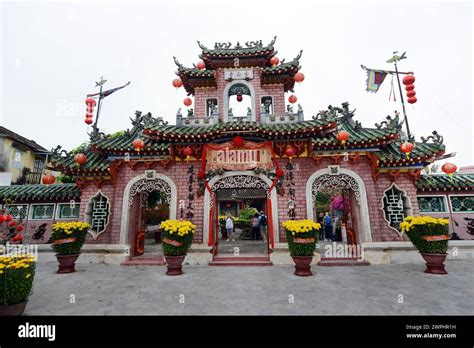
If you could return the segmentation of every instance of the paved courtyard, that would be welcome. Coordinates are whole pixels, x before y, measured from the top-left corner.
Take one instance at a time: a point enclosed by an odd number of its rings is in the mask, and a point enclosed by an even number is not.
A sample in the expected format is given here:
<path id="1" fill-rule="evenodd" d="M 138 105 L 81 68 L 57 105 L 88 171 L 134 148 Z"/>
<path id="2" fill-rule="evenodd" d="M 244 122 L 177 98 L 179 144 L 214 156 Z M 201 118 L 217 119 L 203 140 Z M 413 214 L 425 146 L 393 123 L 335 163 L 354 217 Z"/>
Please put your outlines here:
<path id="1" fill-rule="evenodd" d="M 39 263 L 32 295 L 26 309 L 25 315 L 207 315 L 296 315 L 300 314 L 329 315 L 333 314 L 344 315 L 474 315 L 474 278 L 473 271 L 474 261 L 449 261 L 446 268 L 450 273 L 445 276 L 423 274 L 424 264 L 386 265 L 363 267 L 313 267 L 317 274 L 313 277 L 301 278 L 293 275 L 293 266 L 251 267 L 225 267 L 185 266 L 185 274 L 177 277 L 165 276 L 165 267 L 145 266 L 129 267 L 99 264 L 77 264 L 77 273 L 60 275 L 55 273 L 57 266 L 54 262 Z M 75 303 L 70 303 L 71 298 L 75 299 Z"/>

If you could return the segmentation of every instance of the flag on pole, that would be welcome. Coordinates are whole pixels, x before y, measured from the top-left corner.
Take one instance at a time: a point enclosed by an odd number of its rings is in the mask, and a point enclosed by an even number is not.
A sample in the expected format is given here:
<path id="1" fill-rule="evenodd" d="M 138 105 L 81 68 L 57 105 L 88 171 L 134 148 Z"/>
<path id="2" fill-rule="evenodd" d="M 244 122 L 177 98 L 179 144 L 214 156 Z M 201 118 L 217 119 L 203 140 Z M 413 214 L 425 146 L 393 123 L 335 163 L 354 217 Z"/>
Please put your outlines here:
<path id="1" fill-rule="evenodd" d="M 122 86 L 115 88 L 102 92 L 102 98 L 104 98 L 117 91 L 128 86 L 130 83 L 130 81 L 128 82 Z M 88 93 L 87 97 L 93 97 L 91 98 L 97 97 L 100 95 L 100 91 L 99 93 L 89 94 Z"/>
<path id="2" fill-rule="evenodd" d="M 366 70 L 367 74 L 366 86 L 366 90 L 369 92 L 376 93 L 380 87 L 388 73 L 390 72 L 382 70 L 369 69 L 365 66 L 361 65 L 362 68 Z"/>

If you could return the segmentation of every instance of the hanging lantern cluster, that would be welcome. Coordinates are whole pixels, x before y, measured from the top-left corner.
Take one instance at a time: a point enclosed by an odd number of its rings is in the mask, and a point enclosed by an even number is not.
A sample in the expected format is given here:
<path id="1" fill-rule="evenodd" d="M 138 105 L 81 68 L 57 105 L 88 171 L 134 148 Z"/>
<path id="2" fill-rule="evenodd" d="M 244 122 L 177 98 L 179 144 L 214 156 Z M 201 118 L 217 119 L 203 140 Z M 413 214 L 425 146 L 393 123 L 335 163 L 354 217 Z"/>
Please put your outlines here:
<path id="1" fill-rule="evenodd" d="M 285 154 L 290 160 L 290 161 L 295 157 L 297 156 L 297 150 L 294 146 L 290 145 L 288 145 L 285 150 Z"/>
<path id="2" fill-rule="evenodd" d="M 441 168 L 443 172 L 447 174 L 451 177 L 456 171 L 457 170 L 457 166 L 454 164 L 447 162 Z"/>
<path id="3" fill-rule="evenodd" d="M 413 75 L 406 75 L 403 79 L 402 81 L 405 86 L 406 94 L 408 103 L 413 104 L 417 102 L 416 93 L 414 89 L 415 76 Z"/>
<path id="4" fill-rule="evenodd" d="M 400 145 L 400 150 L 404 153 L 405 153 L 407 159 L 411 158 L 409 156 L 412 150 L 414 149 L 415 145 L 413 143 L 409 142 L 405 142 Z"/>
<path id="5" fill-rule="evenodd" d="M 349 138 L 349 133 L 347 131 L 341 130 L 337 133 L 337 140 L 341 142 L 342 145 L 346 145 L 345 144 Z"/>
<path id="6" fill-rule="evenodd" d="M 177 78 L 172 81 L 173 88 L 174 86 L 177 89 L 183 86 L 182 80 L 179 78 Z"/>
<path id="7" fill-rule="evenodd" d="M 298 100 L 296 96 L 297 95 L 290 95 L 288 99 L 288 101 L 292 104 L 296 103 L 297 99 Z"/>
<path id="8" fill-rule="evenodd" d="M 93 122 L 93 116 L 94 108 L 96 105 L 96 101 L 92 98 L 87 98 L 85 102 L 86 106 L 87 106 L 86 111 L 85 123 L 90 126 Z"/>
<path id="9" fill-rule="evenodd" d="M 142 139 L 138 138 L 134 140 L 132 144 L 134 148 L 137 152 L 140 152 L 144 147 L 144 141 Z"/>
<path id="10" fill-rule="evenodd" d="M 42 179 L 43 184 L 48 185 L 53 184 L 55 181 L 55 177 L 53 175 L 49 174 L 45 175 L 44 175 Z"/>
<path id="11" fill-rule="evenodd" d="M 184 156 L 185 154 L 187 162 L 194 154 L 194 151 L 192 147 L 188 146 L 186 146 L 183 150 L 183 154 Z"/>
<path id="12" fill-rule="evenodd" d="M 75 161 L 79 166 L 85 164 L 87 160 L 87 156 L 85 154 L 81 153 L 77 154 L 76 154 L 74 158 Z"/>

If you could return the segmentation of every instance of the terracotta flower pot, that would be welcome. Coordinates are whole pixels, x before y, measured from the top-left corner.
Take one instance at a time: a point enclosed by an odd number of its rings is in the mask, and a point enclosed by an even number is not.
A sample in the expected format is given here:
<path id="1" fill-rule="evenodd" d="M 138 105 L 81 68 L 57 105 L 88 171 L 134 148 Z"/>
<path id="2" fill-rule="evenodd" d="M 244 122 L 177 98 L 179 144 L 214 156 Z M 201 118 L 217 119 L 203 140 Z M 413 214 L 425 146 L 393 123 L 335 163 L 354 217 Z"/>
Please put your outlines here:
<path id="1" fill-rule="evenodd" d="M 447 253 L 441 254 L 436 254 L 424 253 L 420 252 L 421 255 L 426 262 L 426 268 L 425 273 L 438 274 L 448 274 L 448 273 L 445 269 L 444 262 L 448 254 Z"/>
<path id="2" fill-rule="evenodd" d="M 59 267 L 57 273 L 61 274 L 66 273 L 71 273 L 76 271 L 75 268 L 75 263 L 78 258 L 81 254 L 74 254 L 70 255 L 56 255 L 57 259 L 59 263 Z"/>
<path id="3" fill-rule="evenodd" d="M 0 316 L 18 316 L 22 315 L 24 311 L 27 304 L 27 301 L 24 302 L 12 305 L 0 305 Z"/>
<path id="4" fill-rule="evenodd" d="M 295 264 L 295 270 L 294 274 L 298 276 L 310 276 L 314 274 L 311 271 L 311 264 L 313 257 L 314 256 L 292 256 L 293 260 Z"/>
<path id="5" fill-rule="evenodd" d="M 166 274 L 169 275 L 179 275 L 183 273 L 182 268 L 182 264 L 185 258 L 185 256 L 165 256 L 165 259 L 167 263 L 167 270 Z"/>

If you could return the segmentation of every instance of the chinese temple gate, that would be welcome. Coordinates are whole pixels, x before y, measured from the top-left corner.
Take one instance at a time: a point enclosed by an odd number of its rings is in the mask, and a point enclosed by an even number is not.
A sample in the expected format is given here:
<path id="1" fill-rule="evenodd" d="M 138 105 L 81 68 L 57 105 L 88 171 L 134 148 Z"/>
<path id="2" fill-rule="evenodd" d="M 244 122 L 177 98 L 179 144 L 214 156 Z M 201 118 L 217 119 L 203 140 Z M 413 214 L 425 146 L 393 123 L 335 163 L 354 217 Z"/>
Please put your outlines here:
<path id="1" fill-rule="evenodd" d="M 442 189 L 435 186 L 419 200 L 422 188 L 435 184 L 424 178 L 420 170 L 445 155 L 445 145 L 437 134 L 415 143 L 414 149 L 407 155 L 399 150 L 404 138 L 398 114 L 388 116 L 379 124 L 369 126 L 356 119 L 349 103 L 333 106 L 310 116 L 305 115 L 302 105 L 285 101 L 295 88 L 295 76 L 300 70 L 301 51 L 292 59 L 275 64 L 275 39 L 266 45 L 259 41 L 241 44 L 217 43 L 210 49 L 199 42 L 201 63 L 199 67 L 185 67 L 175 58 L 177 74 L 193 104 L 187 111 L 178 110 L 175 126 L 160 118 L 137 111 L 132 119 L 132 129 L 111 136 L 93 130 L 88 146 L 78 151 L 87 156 L 87 161 L 79 166 L 73 160 L 77 152 L 56 152 L 52 163 L 56 169 L 74 178 L 80 194 L 79 216 L 93 224 L 87 243 L 130 247 L 129 258 L 143 253 L 141 245 L 146 227 L 143 222 L 149 205 L 166 207 L 166 218 L 191 220 L 197 227 L 193 245 L 214 254 L 227 252 L 217 247 L 224 244 L 219 217 L 227 213 L 235 215 L 249 207 L 265 213 L 268 218 L 268 237 L 264 248 L 250 247 L 254 251 L 272 255 L 285 240 L 282 222 L 291 218 L 316 220 L 324 211 L 318 210 L 320 197 L 338 197 L 341 203 L 340 216 L 344 230 L 344 242 L 355 244 L 406 241 L 398 226 L 405 216 L 420 214 L 420 203 L 438 205 L 429 196 Z M 458 177 L 463 191 L 472 194 L 474 181 L 471 174 Z M 237 112 L 235 105 L 244 99 L 248 106 L 243 112 Z M 349 133 L 347 141 L 337 140 L 340 130 Z M 457 206 L 472 204 L 472 198 L 463 198 Z M 133 144 L 136 139 L 143 140 L 143 147 L 138 150 Z M 463 230 L 458 233 L 465 239 L 472 239 L 472 235 Z M 149 196 L 158 193 L 151 204 Z"/>

